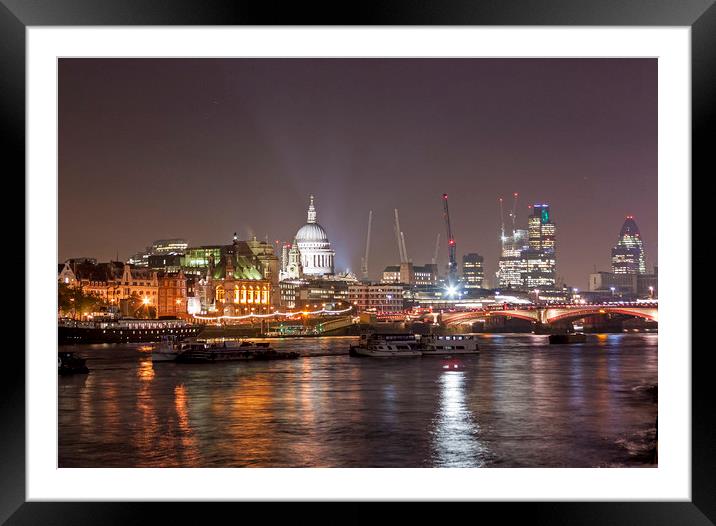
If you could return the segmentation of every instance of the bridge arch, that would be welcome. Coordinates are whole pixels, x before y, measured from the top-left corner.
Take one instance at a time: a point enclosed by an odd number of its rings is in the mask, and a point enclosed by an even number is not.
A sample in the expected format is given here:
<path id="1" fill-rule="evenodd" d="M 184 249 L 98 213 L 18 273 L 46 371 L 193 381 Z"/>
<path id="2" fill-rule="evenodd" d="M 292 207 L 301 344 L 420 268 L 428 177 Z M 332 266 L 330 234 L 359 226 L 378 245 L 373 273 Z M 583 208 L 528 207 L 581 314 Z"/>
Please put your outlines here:
<path id="1" fill-rule="evenodd" d="M 590 316 L 616 314 L 631 316 L 641 318 L 650 321 L 658 321 L 658 310 L 649 308 L 610 307 L 597 307 L 592 308 L 578 309 L 547 309 L 545 313 L 545 319 L 546 323 L 552 323 L 556 321 L 562 321 L 570 319 L 577 319 Z"/>

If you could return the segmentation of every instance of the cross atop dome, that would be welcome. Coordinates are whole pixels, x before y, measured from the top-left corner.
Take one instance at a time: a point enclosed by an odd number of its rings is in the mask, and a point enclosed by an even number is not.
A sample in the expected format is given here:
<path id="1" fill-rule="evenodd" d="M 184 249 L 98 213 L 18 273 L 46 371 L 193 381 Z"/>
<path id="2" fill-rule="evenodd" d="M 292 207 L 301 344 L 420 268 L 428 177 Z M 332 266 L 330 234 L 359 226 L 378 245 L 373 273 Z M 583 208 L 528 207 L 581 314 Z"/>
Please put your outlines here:
<path id="1" fill-rule="evenodd" d="M 312 223 L 316 223 L 316 212 L 314 204 L 314 197 L 311 193 L 310 198 L 310 202 L 307 214 L 307 223 L 311 224 Z"/>

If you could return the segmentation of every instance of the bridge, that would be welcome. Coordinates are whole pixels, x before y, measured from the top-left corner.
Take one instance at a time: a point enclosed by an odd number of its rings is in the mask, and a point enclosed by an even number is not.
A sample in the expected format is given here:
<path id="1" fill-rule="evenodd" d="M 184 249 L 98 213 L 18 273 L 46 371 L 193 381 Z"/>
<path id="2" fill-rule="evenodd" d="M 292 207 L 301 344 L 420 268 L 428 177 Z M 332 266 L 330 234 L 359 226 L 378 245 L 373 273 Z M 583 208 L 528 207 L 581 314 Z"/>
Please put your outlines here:
<path id="1" fill-rule="evenodd" d="M 559 321 L 568 321 L 592 316 L 605 315 L 622 315 L 636 317 L 651 321 L 658 322 L 658 304 L 654 303 L 637 302 L 630 303 L 586 304 L 534 305 L 504 305 L 458 312 L 445 312 L 440 315 L 441 321 L 447 325 L 469 324 L 490 317 L 501 316 L 501 317 L 521 319 L 544 325 L 549 325 Z"/>
<path id="2" fill-rule="evenodd" d="M 321 333 L 326 333 L 339 330 L 353 325 L 353 318 L 350 316 L 342 316 L 338 317 L 335 317 L 329 320 L 324 321 L 316 325 L 316 330 Z"/>

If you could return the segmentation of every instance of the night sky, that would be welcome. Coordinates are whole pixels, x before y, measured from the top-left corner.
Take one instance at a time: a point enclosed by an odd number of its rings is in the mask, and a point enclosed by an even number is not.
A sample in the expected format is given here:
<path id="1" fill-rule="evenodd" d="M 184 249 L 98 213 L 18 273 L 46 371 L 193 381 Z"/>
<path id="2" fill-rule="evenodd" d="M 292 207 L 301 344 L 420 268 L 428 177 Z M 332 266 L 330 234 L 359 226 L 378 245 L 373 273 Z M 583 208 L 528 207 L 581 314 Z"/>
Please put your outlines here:
<path id="1" fill-rule="evenodd" d="M 349 268 L 359 274 L 370 208 L 374 212 L 369 274 L 375 280 L 386 265 L 399 262 L 393 226 L 393 208 L 398 208 L 409 257 L 418 265 L 431 262 L 437 233 L 441 233 L 439 267 L 446 268 L 447 250 L 441 195 L 447 192 L 459 260 L 466 251 L 484 255 L 487 276 L 493 286 L 499 251 L 500 215 L 498 197 L 505 198 L 505 222 L 514 192 L 519 192 L 518 226 L 525 227 L 529 203 L 548 202 L 557 228 L 557 273 L 571 286 L 586 287 L 589 272 L 610 269 L 610 253 L 626 215 L 634 215 L 644 241 L 649 271 L 657 261 L 657 59 L 60 59 L 59 72 L 59 262 L 71 257 L 127 258 L 159 238 L 185 237 L 190 245 L 230 243 L 233 233 L 289 242 L 305 220 L 309 193 L 315 194 L 318 217 L 336 252 L 337 272 Z"/>

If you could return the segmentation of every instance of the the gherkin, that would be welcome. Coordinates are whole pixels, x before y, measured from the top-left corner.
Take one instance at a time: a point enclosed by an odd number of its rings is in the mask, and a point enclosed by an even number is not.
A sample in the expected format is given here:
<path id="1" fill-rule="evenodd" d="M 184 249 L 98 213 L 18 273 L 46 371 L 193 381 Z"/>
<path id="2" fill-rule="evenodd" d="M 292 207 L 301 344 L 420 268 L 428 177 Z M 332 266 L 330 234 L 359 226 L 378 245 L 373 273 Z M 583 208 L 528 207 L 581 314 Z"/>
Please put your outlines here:
<path id="1" fill-rule="evenodd" d="M 645 256 L 641 237 L 638 226 L 634 220 L 633 216 L 627 216 L 621 229 L 618 242 L 612 249 L 612 272 L 616 274 L 646 274 Z"/>

